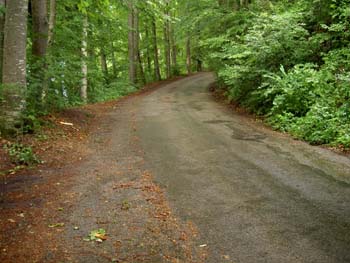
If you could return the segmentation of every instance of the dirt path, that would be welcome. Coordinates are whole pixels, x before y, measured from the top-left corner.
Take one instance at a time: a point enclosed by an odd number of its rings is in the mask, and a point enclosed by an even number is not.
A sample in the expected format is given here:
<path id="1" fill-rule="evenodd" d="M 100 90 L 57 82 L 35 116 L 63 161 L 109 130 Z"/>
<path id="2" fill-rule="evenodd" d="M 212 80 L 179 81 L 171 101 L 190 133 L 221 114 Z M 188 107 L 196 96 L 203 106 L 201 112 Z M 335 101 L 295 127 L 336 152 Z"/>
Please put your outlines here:
<path id="1" fill-rule="evenodd" d="M 196 230 L 190 222 L 179 221 L 173 216 L 163 192 L 159 187 L 153 183 L 152 175 L 145 167 L 144 157 L 145 153 L 136 134 L 138 127 L 135 116 L 141 111 L 140 103 L 146 94 L 139 94 L 117 102 L 104 105 L 94 105 L 78 111 L 78 117 L 85 118 L 84 114 L 95 115 L 92 125 L 93 129 L 88 140 L 81 140 L 87 145 L 77 145 L 74 141 L 69 144 L 70 151 L 65 151 L 68 165 L 52 168 L 23 172 L 9 179 L 6 188 L 6 200 L 1 204 L 0 261 L 17 263 L 24 262 L 124 262 L 204 262 L 206 248 L 198 248 L 196 241 Z M 107 231 L 104 242 L 88 241 L 87 238 L 91 232 L 100 229 Z M 75 155 L 75 160 L 68 160 Z"/>
<path id="2" fill-rule="evenodd" d="M 8 196 L 1 208 L 0 262 L 186 262 L 234 263 L 265 262 L 306 262 L 329 263 L 350 262 L 350 162 L 348 158 L 337 155 L 327 150 L 307 145 L 266 129 L 249 118 L 234 114 L 224 106 L 215 102 L 207 90 L 214 79 L 211 73 L 203 73 L 164 85 L 159 89 L 104 106 L 91 106 L 91 112 L 96 115 L 94 127 L 85 145 L 72 144 L 71 153 L 66 152 L 68 164 L 55 169 L 44 169 L 20 175 L 11 179 L 7 187 Z M 105 229 L 107 241 L 84 241 L 91 230 Z"/>

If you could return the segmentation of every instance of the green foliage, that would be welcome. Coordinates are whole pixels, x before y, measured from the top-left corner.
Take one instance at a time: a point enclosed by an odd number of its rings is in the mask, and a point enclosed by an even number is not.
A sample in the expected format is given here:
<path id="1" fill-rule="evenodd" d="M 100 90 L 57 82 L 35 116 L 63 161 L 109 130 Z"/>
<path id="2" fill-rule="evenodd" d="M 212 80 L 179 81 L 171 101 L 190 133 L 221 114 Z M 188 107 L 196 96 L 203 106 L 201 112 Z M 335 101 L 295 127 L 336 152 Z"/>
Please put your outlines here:
<path id="1" fill-rule="evenodd" d="M 100 243 L 107 239 L 106 234 L 106 230 L 101 228 L 100 229 L 94 230 L 89 233 L 88 237 L 87 237 L 82 240 L 87 241 L 93 241 L 100 242 Z"/>
<path id="2" fill-rule="evenodd" d="M 341 145 L 350 149 L 350 48 L 350 1 L 331 0 L 295 1 L 267 1 L 259 0 L 244 9 L 239 9 L 232 11 L 226 8 L 216 9 L 209 7 L 215 11 L 210 13 L 205 10 L 201 12 L 202 16 L 197 16 L 195 25 L 198 29 L 202 23 L 210 24 L 208 28 L 200 32 L 200 47 L 206 50 L 205 59 L 211 68 L 217 72 L 219 82 L 226 85 L 226 94 L 230 100 L 234 100 L 255 113 L 266 116 L 268 122 L 276 129 L 292 133 L 295 137 L 303 139 L 315 144 L 322 144 Z"/>
<path id="3" fill-rule="evenodd" d="M 133 86 L 128 82 L 113 82 L 106 86 L 102 87 L 98 89 L 91 91 L 91 98 L 92 96 L 91 102 L 98 102 L 111 100 L 119 98 L 125 96 L 138 90 L 137 88 Z"/>
<path id="4" fill-rule="evenodd" d="M 12 162 L 17 165 L 28 165 L 28 166 L 40 163 L 40 161 L 37 157 L 33 152 L 32 148 L 28 146 L 24 146 L 23 144 L 17 143 L 12 143 L 10 144 L 6 144 L 4 147 L 5 151 L 6 150 L 10 157 Z"/>

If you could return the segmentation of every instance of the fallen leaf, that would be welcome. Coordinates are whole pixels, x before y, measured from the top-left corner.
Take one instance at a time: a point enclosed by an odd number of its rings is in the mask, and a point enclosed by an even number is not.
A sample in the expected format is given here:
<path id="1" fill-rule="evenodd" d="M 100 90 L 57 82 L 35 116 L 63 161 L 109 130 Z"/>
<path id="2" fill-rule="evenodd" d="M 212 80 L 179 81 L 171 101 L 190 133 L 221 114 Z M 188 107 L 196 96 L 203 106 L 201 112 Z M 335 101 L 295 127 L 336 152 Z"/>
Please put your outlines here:
<path id="1" fill-rule="evenodd" d="M 51 224 L 50 223 L 49 228 L 54 228 L 63 227 L 66 225 L 63 223 L 54 223 L 56 224 Z"/>
<path id="2" fill-rule="evenodd" d="M 87 237 L 82 240 L 87 241 L 95 241 L 101 243 L 106 240 L 107 240 L 106 233 L 106 231 L 104 229 L 100 228 L 101 229 L 91 231 L 88 237 Z"/>

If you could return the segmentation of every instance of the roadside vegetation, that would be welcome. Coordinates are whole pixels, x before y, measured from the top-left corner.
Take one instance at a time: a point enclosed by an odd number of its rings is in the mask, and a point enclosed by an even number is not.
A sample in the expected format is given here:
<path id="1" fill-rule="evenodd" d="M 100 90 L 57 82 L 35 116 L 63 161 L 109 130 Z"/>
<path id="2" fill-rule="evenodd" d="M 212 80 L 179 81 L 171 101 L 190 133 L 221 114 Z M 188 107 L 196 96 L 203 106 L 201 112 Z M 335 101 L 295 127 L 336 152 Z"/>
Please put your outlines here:
<path id="1" fill-rule="evenodd" d="M 222 88 L 226 89 L 226 95 L 229 100 L 234 101 L 252 112 L 266 117 L 267 121 L 273 128 L 290 133 L 296 137 L 314 144 L 323 144 L 334 145 L 344 148 L 350 148 L 350 18 L 350 0 L 322 0 L 274 1 L 260 0 L 256 1 L 221 1 L 220 8 L 213 8 L 209 1 L 202 1 L 205 8 L 198 8 L 199 12 L 194 21 L 198 33 L 197 50 L 201 50 L 201 57 L 208 62 L 209 68 L 217 72 Z"/>

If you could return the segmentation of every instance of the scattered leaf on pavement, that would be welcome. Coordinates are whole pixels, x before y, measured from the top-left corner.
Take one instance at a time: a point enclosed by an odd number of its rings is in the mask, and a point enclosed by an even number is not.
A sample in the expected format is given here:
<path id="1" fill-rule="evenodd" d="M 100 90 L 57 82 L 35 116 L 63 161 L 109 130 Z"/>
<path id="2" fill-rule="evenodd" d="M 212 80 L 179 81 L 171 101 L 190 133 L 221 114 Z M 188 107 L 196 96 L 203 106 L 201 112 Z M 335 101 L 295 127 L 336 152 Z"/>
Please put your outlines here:
<path id="1" fill-rule="evenodd" d="M 94 241 L 102 243 L 103 241 L 107 240 L 106 231 L 104 229 L 100 228 L 101 229 L 91 231 L 88 237 L 83 239 L 85 241 Z"/>
<path id="2" fill-rule="evenodd" d="M 63 223 L 57 223 L 53 224 L 51 224 L 50 223 L 49 228 L 56 228 L 63 227 L 66 225 Z"/>

